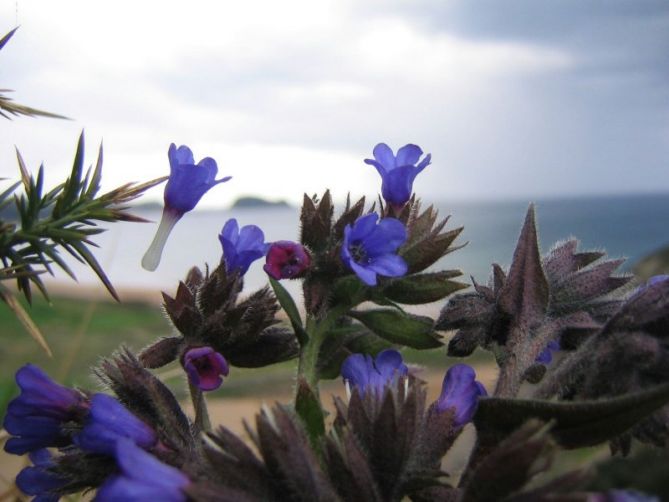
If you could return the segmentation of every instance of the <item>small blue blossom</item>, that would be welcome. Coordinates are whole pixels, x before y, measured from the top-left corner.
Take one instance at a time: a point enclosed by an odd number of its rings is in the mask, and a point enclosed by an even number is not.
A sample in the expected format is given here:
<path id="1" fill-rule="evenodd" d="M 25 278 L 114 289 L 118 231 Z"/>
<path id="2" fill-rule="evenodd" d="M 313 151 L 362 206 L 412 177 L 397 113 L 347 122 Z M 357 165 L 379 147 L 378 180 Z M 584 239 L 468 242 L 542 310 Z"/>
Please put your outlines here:
<path id="1" fill-rule="evenodd" d="M 396 156 L 388 145 L 380 142 L 373 150 L 374 159 L 365 159 L 364 162 L 375 167 L 382 178 L 382 197 L 390 204 L 396 207 L 401 207 L 410 199 L 413 189 L 414 178 L 431 162 L 431 154 L 427 155 L 423 160 L 419 162 L 423 152 L 419 146 L 408 144 L 399 149 Z"/>
<path id="2" fill-rule="evenodd" d="M 170 175 L 164 193 L 164 201 L 166 210 L 182 215 L 195 207 L 203 195 L 215 185 L 230 180 L 230 176 L 217 180 L 215 178 L 218 171 L 216 161 L 209 157 L 203 158 L 196 166 L 193 154 L 189 147 L 183 145 L 177 148 L 173 142 L 169 147 L 168 154 L 170 165 Z"/>
<path id="3" fill-rule="evenodd" d="M 59 500 L 60 496 L 52 492 L 66 485 L 67 480 L 49 469 L 55 465 L 47 448 L 32 452 L 29 456 L 34 465 L 25 468 L 20 471 L 16 478 L 16 484 L 19 489 L 27 495 L 34 496 L 33 502 L 55 502 Z"/>
<path id="4" fill-rule="evenodd" d="M 4 448 L 6 452 L 18 455 L 48 447 L 62 447 L 72 443 L 70 436 L 62 431 L 62 427 L 65 422 L 82 419 L 86 412 L 87 404 L 83 395 L 73 389 L 62 386 L 54 382 L 37 366 L 29 364 L 19 369 L 16 374 L 16 381 L 21 391 L 20 395 L 9 403 L 3 426 L 7 432 L 14 436 L 7 441 Z"/>
<path id="5" fill-rule="evenodd" d="M 358 218 L 353 225 L 347 225 L 344 230 L 344 238 L 341 250 L 341 259 L 363 282 L 370 286 L 377 285 L 377 275 L 396 277 L 406 274 L 407 270 L 407 265 L 403 258 L 396 254 L 397 250 L 407 239 L 407 232 L 405 227 L 399 220 L 392 218 L 383 218 L 377 224 L 378 216 L 375 212 Z"/>
<path id="6" fill-rule="evenodd" d="M 369 391 L 374 392 L 378 395 L 383 393 L 384 388 L 394 382 L 398 377 L 408 375 L 408 368 L 403 362 L 401 354 L 397 351 L 392 349 L 388 349 L 378 353 L 375 358 L 365 354 L 352 354 L 342 363 L 341 373 L 344 380 L 353 388 L 357 388 L 360 393 L 364 393 Z"/>
<path id="7" fill-rule="evenodd" d="M 232 218 L 226 222 L 219 237 L 223 250 L 223 259 L 227 273 L 232 273 L 236 271 L 241 275 L 245 274 L 252 262 L 265 256 L 270 245 L 264 242 L 264 233 L 260 228 L 254 225 L 243 226 L 240 230 L 236 219 Z"/>
<path id="8" fill-rule="evenodd" d="M 535 362 L 547 365 L 551 363 L 553 358 L 553 352 L 560 351 L 560 343 L 555 340 L 551 340 L 546 346 L 542 352 L 536 358 Z"/>
<path id="9" fill-rule="evenodd" d="M 170 165 L 170 175 L 164 193 L 164 208 L 160 223 L 154 238 L 142 260 L 142 267 L 152 272 L 159 265 L 163 249 L 171 232 L 176 224 L 183 215 L 194 208 L 205 193 L 217 184 L 225 182 L 232 178 L 228 176 L 218 180 L 215 179 L 218 169 L 215 160 L 209 157 L 204 158 L 196 166 L 191 149 L 184 145 L 177 148 L 173 142 L 169 147 L 168 154 Z"/>
<path id="10" fill-rule="evenodd" d="M 117 441 L 122 438 L 128 438 L 144 449 L 152 446 L 158 441 L 154 430 L 124 407 L 118 400 L 105 394 L 95 394 L 91 400 L 91 407 L 88 419 L 81 433 L 74 437 L 74 441 L 82 450 L 92 453 L 100 453 L 112 455 Z"/>
<path id="11" fill-rule="evenodd" d="M 457 364 L 448 369 L 443 382 L 441 394 L 436 403 L 437 408 L 441 413 L 453 408 L 455 415 L 455 425 L 462 426 L 471 420 L 476 410 L 479 396 L 487 396 L 487 392 L 481 383 L 475 380 L 476 376 L 474 369 L 466 364 Z"/>
<path id="12" fill-rule="evenodd" d="M 188 499 L 182 489 L 191 483 L 189 478 L 179 470 L 161 462 L 155 457 L 138 447 L 131 441 L 127 439 L 120 439 L 115 445 L 114 454 L 120 473 L 108 479 L 98 490 L 95 500 L 99 502 L 110 502 L 121 501 L 135 502 L 151 500 L 166 502 L 183 502 Z"/>

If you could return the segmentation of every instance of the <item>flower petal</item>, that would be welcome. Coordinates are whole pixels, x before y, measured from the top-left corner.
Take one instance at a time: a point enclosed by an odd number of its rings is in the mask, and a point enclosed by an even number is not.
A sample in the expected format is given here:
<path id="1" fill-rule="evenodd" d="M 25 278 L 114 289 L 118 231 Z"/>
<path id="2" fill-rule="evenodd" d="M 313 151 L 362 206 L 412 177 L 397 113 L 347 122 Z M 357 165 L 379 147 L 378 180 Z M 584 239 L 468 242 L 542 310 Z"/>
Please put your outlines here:
<path id="1" fill-rule="evenodd" d="M 416 145 L 412 144 L 407 144 L 399 149 L 397 153 L 396 160 L 396 164 L 398 167 L 408 165 L 414 166 L 417 163 L 423 153 L 422 149 Z"/>
<path id="2" fill-rule="evenodd" d="M 206 179 L 206 183 L 210 184 L 214 182 L 218 169 L 216 161 L 212 158 L 206 157 L 198 162 L 197 167 L 204 170 L 207 174 Z"/>
<path id="3" fill-rule="evenodd" d="M 168 152 L 168 156 L 170 161 L 170 166 L 183 165 L 187 165 L 191 166 L 195 164 L 193 154 L 190 148 L 186 145 L 182 145 L 177 148 L 173 142 L 169 148 Z"/>
<path id="4" fill-rule="evenodd" d="M 407 230 L 403 223 L 394 218 L 383 218 L 368 236 L 364 240 L 364 246 L 368 257 L 373 258 L 378 256 L 395 252 L 407 239 Z"/>
<path id="5" fill-rule="evenodd" d="M 390 277 L 399 277 L 405 275 L 408 269 L 408 266 L 405 260 L 400 256 L 393 254 L 386 254 L 373 258 L 367 265 L 368 268 L 380 275 Z"/>
<path id="6" fill-rule="evenodd" d="M 405 375 L 409 372 L 407 366 L 403 363 L 402 356 L 397 350 L 391 349 L 387 349 L 378 353 L 374 361 L 376 369 L 385 380 L 388 381 L 396 375 Z"/>
<path id="7" fill-rule="evenodd" d="M 350 260 L 349 264 L 353 271 L 363 282 L 369 286 L 375 286 L 377 283 L 377 278 L 376 273 L 372 270 L 365 267 L 358 265 L 354 260 Z"/>
<path id="8" fill-rule="evenodd" d="M 395 157 L 392 150 L 389 146 L 384 143 L 378 143 L 373 150 L 373 154 L 377 162 L 378 162 L 385 168 L 386 172 L 392 171 L 396 166 Z"/>
<path id="9" fill-rule="evenodd" d="M 349 237 L 348 243 L 350 244 L 365 238 L 376 228 L 376 223 L 378 219 L 378 215 L 375 213 L 371 213 L 361 217 L 356 220 L 348 237 Z"/>

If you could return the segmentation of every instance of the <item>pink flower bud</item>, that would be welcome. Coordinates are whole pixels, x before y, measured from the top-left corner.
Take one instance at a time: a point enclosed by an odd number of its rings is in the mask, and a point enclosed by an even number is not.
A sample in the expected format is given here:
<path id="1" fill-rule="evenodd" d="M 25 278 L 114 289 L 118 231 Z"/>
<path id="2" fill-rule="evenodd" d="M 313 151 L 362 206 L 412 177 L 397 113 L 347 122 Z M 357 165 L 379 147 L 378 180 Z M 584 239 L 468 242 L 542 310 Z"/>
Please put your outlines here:
<path id="1" fill-rule="evenodd" d="M 290 241 L 277 241 L 271 245 L 267 253 L 264 268 L 268 275 L 277 280 L 288 278 L 289 279 L 301 277 L 311 264 L 311 257 L 305 248 L 300 244 Z"/>

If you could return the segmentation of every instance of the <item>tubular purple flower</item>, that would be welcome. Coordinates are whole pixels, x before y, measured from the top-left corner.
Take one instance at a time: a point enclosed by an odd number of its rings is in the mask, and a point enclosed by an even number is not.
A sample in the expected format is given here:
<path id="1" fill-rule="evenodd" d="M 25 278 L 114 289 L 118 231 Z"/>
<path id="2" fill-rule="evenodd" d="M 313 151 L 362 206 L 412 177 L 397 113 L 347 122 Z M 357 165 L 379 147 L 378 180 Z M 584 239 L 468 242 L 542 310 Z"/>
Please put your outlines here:
<path id="1" fill-rule="evenodd" d="M 398 378 L 408 374 L 408 368 L 403 362 L 401 354 L 396 350 L 392 349 L 388 349 L 378 353 L 375 358 L 365 354 L 351 354 L 343 363 L 341 369 L 341 373 L 344 380 L 352 387 L 357 388 L 360 393 L 373 392 L 379 395 L 383 393 L 384 388 L 391 384 Z"/>
<path id="2" fill-rule="evenodd" d="M 98 490 L 95 500 L 99 502 L 132 501 L 140 501 L 151 500 L 169 502 L 183 502 L 188 499 L 182 489 L 190 484 L 189 478 L 179 470 L 161 462 L 155 457 L 138 447 L 131 441 L 127 439 L 119 439 L 114 448 L 114 454 L 120 473 L 108 479 Z"/>
<path id="3" fill-rule="evenodd" d="M 66 422 L 82 420 L 87 412 L 88 404 L 83 395 L 75 390 L 59 385 L 52 380 L 37 366 L 29 364 L 19 369 L 16 374 L 16 381 L 21 391 L 20 395 L 9 403 L 3 425 L 7 432 L 14 436 L 7 441 L 4 448 L 6 452 L 18 455 L 48 447 L 62 447 L 72 443 L 70 435 L 62 431 Z"/>
<path id="4" fill-rule="evenodd" d="M 192 385 L 199 387 L 202 391 L 209 391 L 217 389 L 223 382 L 221 375 L 226 376 L 229 374 L 229 367 L 227 362 L 223 356 L 212 348 L 207 346 L 189 349 L 185 354 L 183 364 L 185 370 Z"/>
<path id="5" fill-rule="evenodd" d="M 419 162 L 423 152 L 421 148 L 416 145 L 408 144 L 400 148 L 395 156 L 390 147 L 384 143 L 378 143 L 373 150 L 374 159 L 365 159 L 364 162 L 375 167 L 382 179 L 382 197 L 395 208 L 401 208 L 410 199 L 413 189 L 413 183 L 416 176 L 431 162 L 431 154 L 427 155 L 423 160 Z"/>
<path id="6" fill-rule="evenodd" d="M 266 273 L 276 280 L 297 278 L 303 275 L 311 264 L 311 257 L 305 248 L 300 244 L 290 241 L 278 241 L 270 245 L 266 258 L 266 263 L 263 267 Z"/>
<path id="7" fill-rule="evenodd" d="M 164 246 L 172 230 L 181 217 L 187 212 L 192 210 L 207 191 L 217 184 L 231 180 L 230 176 L 217 180 L 215 179 L 218 169 L 215 160 L 209 157 L 203 158 L 196 166 L 193 155 L 189 147 L 183 145 L 178 148 L 173 142 L 169 147 L 168 154 L 170 165 L 170 175 L 164 193 L 164 208 L 160 223 L 154 238 L 142 260 L 142 266 L 147 270 L 152 271 L 156 269 L 160 261 Z"/>
<path id="8" fill-rule="evenodd" d="M 397 250 L 407 239 L 407 232 L 405 227 L 399 220 L 392 218 L 383 218 L 377 224 L 378 216 L 375 212 L 358 218 L 353 225 L 347 225 L 344 230 L 344 238 L 341 250 L 341 259 L 363 282 L 370 286 L 377 285 L 377 275 L 396 277 L 406 274 L 407 270 L 407 265 L 403 258 L 396 254 Z"/>
<path id="9" fill-rule="evenodd" d="M 53 492 L 66 484 L 68 480 L 51 471 L 50 468 L 55 465 L 49 452 L 46 448 L 33 452 L 28 456 L 34 465 L 25 468 L 20 471 L 16 478 L 16 485 L 25 495 L 35 496 L 34 501 L 45 502 L 55 502 L 61 497 Z"/>
<path id="10" fill-rule="evenodd" d="M 122 438 L 128 438 L 142 448 L 148 448 L 157 443 L 157 437 L 155 431 L 123 406 L 118 400 L 105 394 L 95 394 L 91 400 L 91 408 L 89 417 L 82 431 L 74 437 L 74 441 L 83 451 L 113 455 L 116 442 Z"/>
<path id="11" fill-rule="evenodd" d="M 475 380 L 476 376 L 474 369 L 466 364 L 457 364 L 448 369 L 443 382 L 441 394 L 436 403 L 437 408 L 441 413 L 453 408 L 455 414 L 455 425 L 462 426 L 471 420 L 476 410 L 479 396 L 487 396 L 487 392 L 481 383 Z"/>
<path id="12" fill-rule="evenodd" d="M 219 237 L 223 250 L 223 260 L 225 264 L 226 270 L 230 274 L 236 271 L 241 275 L 245 274 L 252 262 L 266 255 L 269 245 L 264 242 L 264 234 L 260 228 L 254 225 L 243 226 L 240 230 L 236 219 L 232 218 L 226 222 Z"/>

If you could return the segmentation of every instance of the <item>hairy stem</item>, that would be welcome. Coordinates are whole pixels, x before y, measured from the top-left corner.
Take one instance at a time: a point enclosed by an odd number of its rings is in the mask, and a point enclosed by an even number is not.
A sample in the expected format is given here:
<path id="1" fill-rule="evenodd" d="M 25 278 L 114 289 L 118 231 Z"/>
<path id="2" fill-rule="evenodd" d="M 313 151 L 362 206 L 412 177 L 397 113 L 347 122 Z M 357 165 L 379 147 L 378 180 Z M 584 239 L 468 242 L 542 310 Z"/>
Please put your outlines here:
<path id="1" fill-rule="evenodd" d="M 207 431 L 212 430 L 205 398 L 200 388 L 189 382 L 189 389 L 195 413 L 195 427 L 200 431 Z"/>

